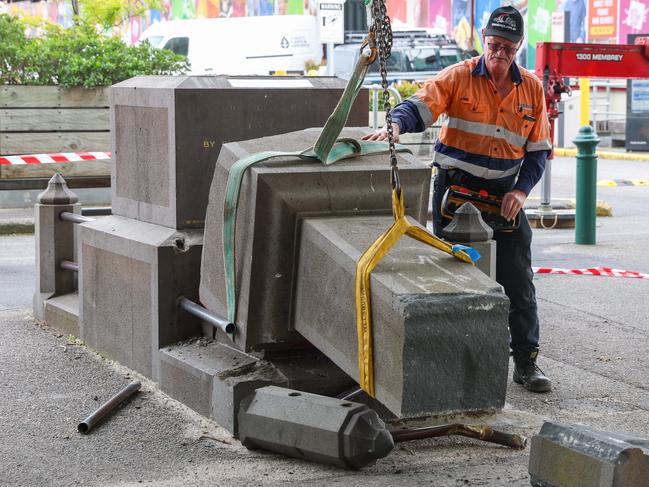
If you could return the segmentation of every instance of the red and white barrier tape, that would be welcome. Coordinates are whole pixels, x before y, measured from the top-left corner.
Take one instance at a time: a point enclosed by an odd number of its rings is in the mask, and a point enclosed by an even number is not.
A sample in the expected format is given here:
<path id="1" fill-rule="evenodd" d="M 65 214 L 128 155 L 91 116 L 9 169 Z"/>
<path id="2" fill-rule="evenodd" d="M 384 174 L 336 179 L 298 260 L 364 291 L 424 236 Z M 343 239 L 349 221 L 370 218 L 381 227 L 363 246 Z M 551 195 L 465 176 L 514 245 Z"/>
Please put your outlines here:
<path id="1" fill-rule="evenodd" d="M 103 160 L 111 158 L 111 152 L 78 152 L 74 153 L 61 153 L 39 154 L 8 156 L 0 157 L 0 165 L 13 165 L 36 164 L 60 163 L 81 161 L 94 160 Z"/>
<path id="2" fill-rule="evenodd" d="M 614 269 L 607 267 L 599 267 L 580 269 L 548 268 L 549 267 L 533 267 L 534 273 L 543 274 L 558 274 L 581 275 L 587 275 L 613 277 L 649 279 L 649 274 L 632 271 L 629 271 Z"/>

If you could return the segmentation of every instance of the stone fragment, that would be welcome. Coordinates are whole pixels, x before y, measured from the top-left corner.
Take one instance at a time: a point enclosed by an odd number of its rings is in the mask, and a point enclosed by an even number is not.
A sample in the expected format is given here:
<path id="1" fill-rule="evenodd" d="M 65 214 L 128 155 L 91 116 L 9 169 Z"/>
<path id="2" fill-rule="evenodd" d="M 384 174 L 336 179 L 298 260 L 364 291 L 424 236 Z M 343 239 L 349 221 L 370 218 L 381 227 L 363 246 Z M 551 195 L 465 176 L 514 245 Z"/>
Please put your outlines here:
<path id="1" fill-rule="evenodd" d="M 649 473 L 649 438 L 641 437 L 631 433 L 602 431 L 583 425 L 558 423 L 546 421 L 538 434 L 533 437 L 531 443 L 529 470 L 532 487 L 577 487 L 586 486 L 609 487 L 644 487 L 648 485 Z"/>

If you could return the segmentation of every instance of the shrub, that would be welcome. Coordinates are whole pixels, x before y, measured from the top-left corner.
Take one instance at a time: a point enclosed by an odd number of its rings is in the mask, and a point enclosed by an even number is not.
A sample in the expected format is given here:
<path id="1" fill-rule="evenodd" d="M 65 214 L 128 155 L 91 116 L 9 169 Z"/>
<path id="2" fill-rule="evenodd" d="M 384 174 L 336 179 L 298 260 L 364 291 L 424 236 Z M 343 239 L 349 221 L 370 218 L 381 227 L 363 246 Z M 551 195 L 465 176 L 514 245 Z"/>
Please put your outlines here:
<path id="1" fill-rule="evenodd" d="M 42 25 L 43 35 L 36 37 L 26 37 L 25 32 L 26 22 L 4 14 L 0 18 L 0 84 L 45 85 L 59 85 L 63 87 L 83 86 L 87 88 L 99 86 L 108 86 L 137 75 L 167 75 L 182 74 L 190 68 L 186 57 L 177 55 L 167 50 L 155 49 L 146 42 L 136 46 L 128 46 L 119 39 L 102 35 L 91 25 L 84 22 L 69 28 L 47 23 Z"/>

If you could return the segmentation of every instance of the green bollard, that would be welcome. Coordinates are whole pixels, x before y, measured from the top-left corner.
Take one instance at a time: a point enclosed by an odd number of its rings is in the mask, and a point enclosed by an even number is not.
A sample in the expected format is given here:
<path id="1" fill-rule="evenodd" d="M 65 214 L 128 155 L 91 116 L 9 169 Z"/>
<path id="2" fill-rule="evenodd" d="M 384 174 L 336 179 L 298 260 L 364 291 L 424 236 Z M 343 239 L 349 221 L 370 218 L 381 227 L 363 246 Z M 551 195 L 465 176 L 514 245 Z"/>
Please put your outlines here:
<path id="1" fill-rule="evenodd" d="M 578 149 L 577 156 L 576 202 L 575 244 L 596 244 L 596 191 L 597 163 L 596 146 L 601 141 L 591 126 L 582 126 L 574 142 Z"/>

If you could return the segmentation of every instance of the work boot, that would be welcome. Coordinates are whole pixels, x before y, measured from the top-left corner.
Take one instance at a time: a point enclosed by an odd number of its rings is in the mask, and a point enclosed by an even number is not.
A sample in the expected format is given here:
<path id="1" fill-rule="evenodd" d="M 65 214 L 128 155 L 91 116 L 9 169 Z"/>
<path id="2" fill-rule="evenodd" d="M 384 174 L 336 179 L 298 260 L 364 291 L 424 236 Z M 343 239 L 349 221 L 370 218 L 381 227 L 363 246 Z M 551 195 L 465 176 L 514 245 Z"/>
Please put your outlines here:
<path id="1" fill-rule="evenodd" d="M 530 352 L 513 351 L 513 355 L 515 367 L 513 374 L 513 381 L 520 384 L 528 390 L 532 392 L 547 392 L 551 390 L 551 381 L 546 377 L 541 369 L 537 366 L 536 361 L 538 354 L 538 350 Z"/>

